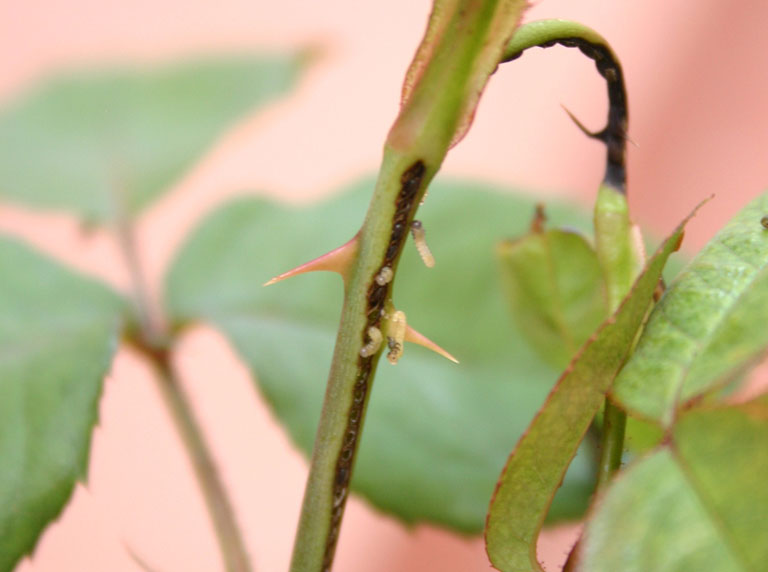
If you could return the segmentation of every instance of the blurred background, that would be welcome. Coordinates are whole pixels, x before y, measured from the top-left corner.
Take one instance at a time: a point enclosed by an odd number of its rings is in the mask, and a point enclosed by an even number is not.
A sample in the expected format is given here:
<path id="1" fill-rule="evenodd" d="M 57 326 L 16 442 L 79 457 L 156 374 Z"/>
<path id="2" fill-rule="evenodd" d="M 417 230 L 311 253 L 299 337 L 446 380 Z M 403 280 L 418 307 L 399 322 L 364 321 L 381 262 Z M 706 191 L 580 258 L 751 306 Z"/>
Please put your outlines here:
<path id="1" fill-rule="evenodd" d="M 140 218 L 137 236 L 152 287 L 158 292 L 162 274 L 183 237 L 206 212 L 231 196 L 247 190 L 298 203 L 324 196 L 378 167 L 382 143 L 398 109 L 401 80 L 422 35 L 430 7 L 428 0 L 378 2 L 286 0 L 282 2 L 222 0 L 215 2 L 80 0 L 2 0 L 0 8 L 0 106 L 55 71 L 88 64 L 165 62 L 210 53 L 311 49 L 316 57 L 293 92 L 243 121 L 219 140 L 198 164 Z M 695 252 L 746 202 L 768 186 L 768 3 L 697 0 L 632 2 L 540 0 L 525 18 L 566 17 L 592 26 L 610 41 L 625 67 L 630 104 L 629 196 L 636 221 L 659 234 L 672 228 L 701 198 L 716 196 L 688 227 L 685 248 Z M 46 530 L 32 560 L 19 565 L 21 572 L 136 570 L 129 548 L 158 570 L 217 570 L 220 566 L 215 540 L 183 450 L 142 362 L 129 351 L 121 350 L 108 378 L 95 433 L 87 488 L 80 485 L 59 520 Z M 544 196 L 567 195 L 590 205 L 603 171 L 603 147 L 584 138 L 559 107 L 564 104 L 591 129 L 603 127 L 606 101 L 604 84 L 591 63 L 573 49 L 534 50 L 493 76 L 468 136 L 448 156 L 442 172 L 529 189 Z M 202 326 L 190 332 L 182 341 L 177 360 L 235 504 L 257 571 L 287 570 L 307 467 L 255 393 L 249 375 L 220 335 Z M 409 530 L 353 498 L 348 507 L 335 571 L 421 570 L 466 571 L 489 569 L 481 539 L 467 539 L 424 525 Z M 129 280 L 112 237 L 100 230 L 85 235 L 72 217 L 42 213 L 4 203 L 0 205 L 0 231 L 17 235 L 44 251 L 125 291 Z M 545 532 L 539 547 L 551 570 L 566 556 L 575 528 L 567 526 Z"/>

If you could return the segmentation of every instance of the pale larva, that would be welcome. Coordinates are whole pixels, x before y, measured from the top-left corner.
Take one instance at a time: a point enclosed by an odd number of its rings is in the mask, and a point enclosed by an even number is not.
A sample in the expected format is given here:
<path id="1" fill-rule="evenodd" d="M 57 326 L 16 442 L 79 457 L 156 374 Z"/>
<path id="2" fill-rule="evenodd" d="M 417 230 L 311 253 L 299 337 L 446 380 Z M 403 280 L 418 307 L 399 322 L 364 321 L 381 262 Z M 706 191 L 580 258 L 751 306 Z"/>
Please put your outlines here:
<path id="1" fill-rule="evenodd" d="M 395 311 L 389 320 L 387 335 L 387 342 L 389 350 L 387 358 L 394 366 L 403 354 L 403 347 L 406 331 L 406 317 L 404 312 L 400 311 Z"/>
<path id="2" fill-rule="evenodd" d="M 411 227 L 412 235 L 418 252 L 426 266 L 430 268 L 434 266 L 435 261 L 433 256 L 425 241 L 425 231 L 420 220 L 412 220 Z"/>
<path id="3" fill-rule="evenodd" d="M 362 347 L 359 353 L 361 357 L 369 357 L 376 353 L 380 347 L 383 339 L 381 331 L 375 327 L 370 327 L 367 332 L 367 335 L 369 340 L 366 345 Z"/>
<path id="4" fill-rule="evenodd" d="M 375 278 L 375 281 L 378 285 L 383 286 L 390 282 L 392 280 L 393 274 L 391 267 L 387 266 L 383 266 Z"/>

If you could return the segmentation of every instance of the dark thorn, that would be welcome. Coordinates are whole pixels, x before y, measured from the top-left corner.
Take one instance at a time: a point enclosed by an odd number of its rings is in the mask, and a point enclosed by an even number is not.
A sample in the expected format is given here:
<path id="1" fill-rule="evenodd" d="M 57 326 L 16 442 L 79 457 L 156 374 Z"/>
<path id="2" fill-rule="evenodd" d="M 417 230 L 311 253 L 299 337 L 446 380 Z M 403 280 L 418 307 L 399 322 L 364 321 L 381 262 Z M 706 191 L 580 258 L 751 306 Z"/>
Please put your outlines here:
<path id="1" fill-rule="evenodd" d="M 537 234 L 543 233 L 545 229 L 545 224 L 547 219 L 545 211 L 545 207 L 543 203 L 536 203 L 535 210 L 530 229 L 531 232 Z"/>
<path id="2" fill-rule="evenodd" d="M 574 123 L 587 137 L 595 139 L 607 144 L 608 140 L 607 127 L 600 131 L 591 131 L 584 126 L 578 118 L 567 108 L 562 104 L 560 105 Z"/>

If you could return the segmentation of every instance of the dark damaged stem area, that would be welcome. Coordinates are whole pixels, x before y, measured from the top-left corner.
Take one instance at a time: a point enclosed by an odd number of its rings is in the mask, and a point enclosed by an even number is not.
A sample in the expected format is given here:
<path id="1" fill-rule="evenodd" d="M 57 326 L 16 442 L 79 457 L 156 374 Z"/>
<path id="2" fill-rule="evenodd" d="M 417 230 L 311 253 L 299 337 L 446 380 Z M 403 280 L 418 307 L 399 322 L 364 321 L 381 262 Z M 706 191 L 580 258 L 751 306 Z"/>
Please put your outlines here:
<path id="1" fill-rule="evenodd" d="M 546 48 L 558 45 L 568 48 L 576 48 L 587 57 L 594 61 L 598 73 L 605 79 L 609 104 L 607 124 L 604 129 L 594 132 L 587 130 L 573 115 L 569 114 L 580 129 L 588 136 L 604 143 L 607 149 L 606 168 L 603 183 L 624 194 L 626 190 L 626 135 L 628 123 L 628 111 L 626 90 L 623 71 L 618 59 L 604 38 L 592 30 L 578 23 L 565 20 L 545 20 L 530 23 L 519 29 L 508 45 L 501 62 L 511 62 L 521 57 L 526 50 L 533 47 Z"/>
<path id="2" fill-rule="evenodd" d="M 421 195 L 425 187 L 426 167 L 423 161 L 417 160 L 405 168 L 399 178 L 399 190 L 394 201 L 379 193 L 375 196 L 359 239 L 360 256 L 350 284 L 346 291 L 344 309 L 312 459 L 313 470 L 309 477 L 297 534 L 302 541 L 295 543 L 291 571 L 315 570 L 317 562 L 322 562 L 322 570 L 330 570 L 334 555 L 349 488 L 352 471 L 370 393 L 372 378 L 380 353 L 362 356 L 360 350 L 371 342 L 369 332 L 372 327 L 381 330 L 386 314 L 386 304 L 391 298 L 392 283 L 375 280 L 384 268 L 395 270 Z M 355 343 L 346 343 L 345 332 L 355 332 Z M 389 229 L 382 234 L 379 221 L 385 221 Z M 350 377 L 354 379 L 352 390 L 348 391 Z"/>
<path id="3" fill-rule="evenodd" d="M 367 293 L 366 322 L 360 334 L 362 345 L 366 345 L 371 341 L 369 333 L 371 328 L 382 329 L 382 321 L 386 315 L 385 304 L 390 297 L 391 282 L 382 283 L 376 279 L 386 267 L 391 270 L 396 264 L 408 234 L 411 219 L 415 213 L 415 201 L 425 175 L 425 167 L 423 162 L 418 160 L 401 175 L 401 189 L 397 197 L 387 248 L 382 262 L 369 278 Z M 348 492 L 354 458 L 361 432 L 364 409 L 367 403 L 369 393 L 371 373 L 375 365 L 377 353 L 365 357 L 358 351 L 356 378 L 340 454 L 337 459 L 333 489 L 333 509 L 328 537 L 323 560 L 323 569 L 330 568 L 333 558 L 343 512 Z"/>

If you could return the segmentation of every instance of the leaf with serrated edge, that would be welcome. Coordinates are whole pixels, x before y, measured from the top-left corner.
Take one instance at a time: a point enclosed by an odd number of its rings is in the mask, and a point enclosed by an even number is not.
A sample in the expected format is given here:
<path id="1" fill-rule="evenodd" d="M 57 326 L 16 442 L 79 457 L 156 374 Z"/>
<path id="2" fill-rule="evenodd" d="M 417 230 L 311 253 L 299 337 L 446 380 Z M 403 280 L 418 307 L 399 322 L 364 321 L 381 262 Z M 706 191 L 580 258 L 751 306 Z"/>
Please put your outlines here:
<path id="1" fill-rule="evenodd" d="M 486 528 L 486 548 L 493 567 L 503 571 L 542 570 L 536 556 L 536 541 L 552 500 L 581 441 L 627 355 L 652 299 L 652 295 L 668 257 L 679 245 L 687 218 L 662 245 L 650 260 L 619 308 L 584 346 L 560 378 L 541 409 L 519 442 L 500 478 L 489 510 Z"/>
<path id="2" fill-rule="evenodd" d="M 38 208 L 70 210 L 89 221 L 105 223 L 124 213 L 135 214 L 166 191 L 236 119 L 284 92 L 294 83 L 302 60 L 295 56 L 231 56 L 145 69 L 138 67 L 75 72 L 55 78 L 13 102 L 0 115 L 0 196 Z"/>
<path id="3" fill-rule="evenodd" d="M 459 366 L 409 343 L 398 365 L 380 364 L 352 485 L 378 507 L 408 522 L 431 521 L 469 532 L 481 532 L 493 484 L 515 438 L 520 435 L 558 373 L 531 353 L 511 325 L 500 287 L 494 248 L 499 238 L 519 233 L 528 226 L 534 200 L 495 192 L 476 184 L 435 182 L 420 213 L 437 264 L 427 269 L 409 240 L 400 263 L 393 303 L 406 313 L 408 323 L 457 357 Z M 174 322 L 205 321 L 221 330 L 258 377 L 259 387 L 302 451 L 310 452 L 319 417 L 328 366 L 338 325 L 343 281 L 331 272 L 304 274 L 262 289 L 261 284 L 277 274 L 343 244 L 354 235 L 368 205 L 372 183 L 364 183 L 348 194 L 305 208 L 287 208 L 256 199 L 242 199 L 222 208 L 201 225 L 173 263 L 167 287 L 167 304 Z M 585 508 L 593 476 L 590 455 L 578 456 L 553 507 L 552 518 L 577 517 Z M 552 224 L 588 223 L 588 216 L 575 208 L 550 207 Z"/>
<path id="4" fill-rule="evenodd" d="M 542 358 L 558 369 L 565 368 L 575 353 L 606 317 L 607 311 L 603 288 L 602 273 L 596 253 L 584 236 L 576 232 L 559 229 L 534 229 L 530 233 L 518 239 L 501 243 L 498 248 L 502 277 L 513 318 L 526 339 Z"/>
<path id="5" fill-rule="evenodd" d="M 31 551 L 45 526 L 58 515 L 70 497 L 76 481 L 85 479 L 92 428 L 97 420 L 98 404 L 103 378 L 108 370 L 116 346 L 124 303 L 103 285 L 74 274 L 13 240 L 0 236 L 0 398 L 0 571 L 10 570 L 21 557 Z"/>
<path id="6" fill-rule="evenodd" d="M 652 313 L 637 348 L 617 379 L 612 391 L 613 398 L 634 413 L 667 425 L 672 422 L 677 408 L 704 393 L 728 381 L 759 360 L 768 345 L 768 232 L 761 224 L 761 219 L 768 210 L 768 194 L 764 194 L 753 201 L 731 220 L 675 279 Z"/>
<path id="7" fill-rule="evenodd" d="M 617 478 L 594 508 L 586 529 L 583 547 L 583 569 L 592 572 L 647 572 L 698 572 L 704 570 L 723 572 L 762 571 L 768 561 L 765 516 L 768 512 L 768 490 L 765 486 L 765 476 L 768 472 L 768 397 L 763 396 L 751 402 L 736 406 L 697 409 L 683 413 L 673 430 L 671 443 L 632 465 Z"/>

